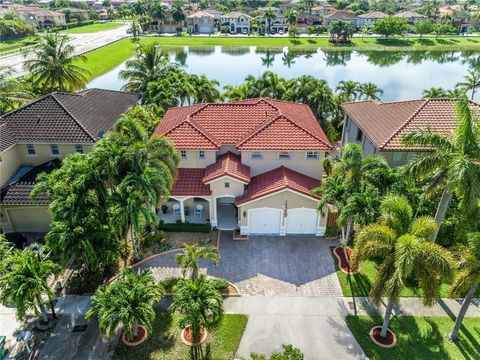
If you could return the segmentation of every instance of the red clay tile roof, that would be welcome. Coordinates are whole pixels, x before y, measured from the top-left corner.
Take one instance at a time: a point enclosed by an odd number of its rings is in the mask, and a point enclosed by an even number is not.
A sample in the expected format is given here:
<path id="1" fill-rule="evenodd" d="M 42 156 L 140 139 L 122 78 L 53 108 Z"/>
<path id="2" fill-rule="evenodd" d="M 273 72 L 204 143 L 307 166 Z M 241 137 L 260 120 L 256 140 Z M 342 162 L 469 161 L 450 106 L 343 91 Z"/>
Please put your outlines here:
<path id="1" fill-rule="evenodd" d="M 351 19 L 355 18 L 355 13 L 351 11 L 347 10 L 335 10 L 330 13 L 324 16 L 324 18 L 335 19 Z"/>
<path id="2" fill-rule="evenodd" d="M 216 163 L 209 165 L 205 170 L 203 181 L 205 183 L 207 183 L 218 178 L 225 176 L 229 176 L 238 180 L 245 183 L 250 183 L 250 167 L 241 163 L 241 161 L 239 157 L 230 152 L 226 153 L 217 159 Z"/>
<path id="3" fill-rule="evenodd" d="M 216 150 L 222 145 L 238 145 L 247 140 L 251 141 L 255 138 L 255 150 L 328 150 L 332 148 L 325 134 L 308 106 L 284 101 L 260 98 L 228 103 L 212 104 L 203 104 L 169 109 L 160 123 L 154 131 L 154 135 L 165 135 L 173 141 L 177 149 L 204 149 Z M 284 131 L 286 122 L 289 130 L 295 129 L 296 137 L 293 141 L 290 133 Z M 273 124 L 274 120 L 278 120 L 280 115 L 283 119 L 277 124 Z M 186 131 L 187 123 L 192 129 Z M 272 136 L 275 136 L 275 144 L 272 143 Z M 182 126 L 182 132 L 176 129 Z M 270 125 L 269 131 L 264 130 Z"/>
<path id="4" fill-rule="evenodd" d="M 251 181 L 244 195 L 237 197 L 235 203 L 238 205 L 272 194 L 285 189 L 290 189 L 315 198 L 320 197 L 311 193 L 312 190 L 320 185 L 320 181 L 285 167 L 283 166 L 275 169 L 258 175 L 251 178 Z"/>
<path id="5" fill-rule="evenodd" d="M 178 171 L 177 178 L 172 188 L 171 195 L 184 196 L 199 196 L 204 195 L 206 196 L 211 195 L 210 187 L 202 182 L 204 175 L 205 169 L 201 168 L 179 168 Z"/>
<path id="6" fill-rule="evenodd" d="M 426 150 L 422 148 L 406 148 L 400 143 L 403 136 L 413 131 L 429 127 L 434 131 L 448 136 L 451 135 L 457 124 L 455 113 L 456 99 L 440 98 L 438 99 L 427 99 L 385 103 L 377 101 L 366 101 L 350 102 L 342 104 L 342 107 L 350 117 L 368 137 L 379 150 L 390 151 L 397 151 L 402 150 L 415 151 Z M 472 102 L 473 106 L 477 107 L 478 105 Z"/>

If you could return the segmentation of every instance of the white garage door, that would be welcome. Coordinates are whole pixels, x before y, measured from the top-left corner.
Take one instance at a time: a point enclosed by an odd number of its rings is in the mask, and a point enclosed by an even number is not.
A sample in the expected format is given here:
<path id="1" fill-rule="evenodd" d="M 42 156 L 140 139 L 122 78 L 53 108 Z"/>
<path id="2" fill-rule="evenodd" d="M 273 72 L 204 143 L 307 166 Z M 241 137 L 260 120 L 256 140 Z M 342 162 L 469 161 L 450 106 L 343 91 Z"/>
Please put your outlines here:
<path id="1" fill-rule="evenodd" d="M 258 208 L 254 209 L 250 209 L 248 217 L 249 221 L 249 234 L 279 234 L 280 230 L 282 210 L 273 208 Z"/>
<path id="2" fill-rule="evenodd" d="M 205 34 L 209 34 L 211 32 L 211 28 L 208 24 L 207 26 L 199 26 L 199 33 Z"/>
<path id="3" fill-rule="evenodd" d="M 316 229 L 318 217 L 318 213 L 316 209 L 304 208 L 295 208 L 293 209 L 288 209 L 287 224 L 287 234 L 316 234 Z"/>

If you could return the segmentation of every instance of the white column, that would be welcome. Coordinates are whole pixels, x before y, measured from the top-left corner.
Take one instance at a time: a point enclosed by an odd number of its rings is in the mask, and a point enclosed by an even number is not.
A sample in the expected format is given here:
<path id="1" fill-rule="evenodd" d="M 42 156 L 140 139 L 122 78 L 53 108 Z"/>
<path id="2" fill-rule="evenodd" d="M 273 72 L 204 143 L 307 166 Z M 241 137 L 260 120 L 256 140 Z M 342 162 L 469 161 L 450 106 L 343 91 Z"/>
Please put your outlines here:
<path id="1" fill-rule="evenodd" d="M 184 223 L 185 223 L 185 213 L 184 204 L 184 200 L 182 199 L 183 200 L 179 200 L 180 204 L 180 210 L 181 222 Z"/>
<path id="2" fill-rule="evenodd" d="M 217 225 L 217 218 L 214 204 L 214 200 L 212 198 L 208 199 L 207 197 L 207 200 L 209 204 L 209 213 L 210 223 L 212 227 L 218 226 Z"/>

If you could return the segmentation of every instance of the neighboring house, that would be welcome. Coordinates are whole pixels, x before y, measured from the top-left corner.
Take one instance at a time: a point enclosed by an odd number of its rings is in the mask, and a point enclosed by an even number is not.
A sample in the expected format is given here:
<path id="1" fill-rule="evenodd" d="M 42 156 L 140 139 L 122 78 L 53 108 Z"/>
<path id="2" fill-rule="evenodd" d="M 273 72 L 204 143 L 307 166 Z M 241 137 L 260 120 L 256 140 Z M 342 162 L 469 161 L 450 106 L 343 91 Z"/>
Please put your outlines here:
<path id="1" fill-rule="evenodd" d="M 154 18 L 153 17 L 152 22 L 149 26 L 149 30 L 161 33 L 175 33 L 183 31 L 184 23 L 175 21 L 172 15 L 170 8 L 165 15 L 164 19 Z"/>
<path id="2" fill-rule="evenodd" d="M 394 15 L 394 17 L 398 17 L 403 18 L 410 24 L 413 24 L 420 20 L 423 20 L 428 18 L 424 15 L 417 13 L 413 11 L 403 11 L 405 12 L 401 12 Z"/>
<path id="3" fill-rule="evenodd" d="M 226 14 L 221 15 L 220 22 L 221 26 L 228 26 L 230 30 L 230 33 L 235 34 L 248 34 L 250 31 L 250 21 L 252 17 L 246 14 L 237 11 L 233 11 Z"/>
<path id="4" fill-rule="evenodd" d="M 209 34 L 214 32 L 218 30 L 217 26 L 220 19 L 220 12 L 212 10 L 202 10 L 192 14 L 187 17 L 187 24 L 188 32 L 191 33 Z"/>
<path id="5" fill-rule="evenodd" d="M 171 140 L 179 152 L 181 158 L 177 177 L 170 198 L 158 208 L 159 218 L 165 222 L 185 222 L 208 223 L 225 231 L 240 228 L 241 234 L 272 234 L 281 235 L 302 233 L 324 235 L 327 217 L 317 211 L 318 196 L 310 191 L 319 186 L 322 175 L 322 161 L 332 147 L 314 115 L 307 105 L 269 99 L 251 99 L 230 103 L 200 104 L 169 109 L 156 129 L 154 135 L 165 136 Z"/>
<path id="6" fill-rule="evenodd" d="M 68 9 L 72 15 L 75 14 L 79 16 L 84 20 L 89 20 L 90 18 L 89 13 L 86 9 L 74 8 L 68 8 Z"/>
<path id="7" fill-rule="evenodd" d="M 351 11 L 345 10 L 335 10 L 323 16 L 323 26 L 328 27 L 331 23 L 332 21 L 339 20 L 352 22 L 355 26 L 357 22 L 357 19 L 355 13 Z"/>
<path id="8" fill-rule="evenodd" d="M 261 32 L 263 27 L 267 33 L 268 32 L 269 22 L 270 20 L 270 33 L 277 33 L 281 31 L 285 33 L 288 31 L 288 25 L 281 9 L 274 7 L 270 7 L 274 12 L 276 16 L 274 19 L 267 20 L 264 16 L 265 8 L 259 9 L 260 14 L 257 18 L 258 24 L 263 26 L 259 29 Z"/>
<path id="9" fill-rule="evenodd" d="M 315 16 L 322 17 L 327 14 L 333 11 L 335 11 L 335 7 L 330 5 L 320 5 L 318 6 L 312 7 L 311 12 L 311 14 Z"/>
<path id="10" fill-rule="evenodd" d="M 89 89 L 76 94 L 54 93 L 41 97 L 15 110 L 0 117 L 0 184 L 1 188 L 0 203 L 0 226 L 3 232 L 44 232 L 48 230 L 50 219 L 47 209 L 48 199 L 41 197 L 38 202 L 30 199 L 29 194 L 34 185 L 36 175 L 47 169 L 52 170 L 58 166 L 62 158 L 71 153 L 82 153 L 90 151 L 97 140 L 114 127 L 120 115 L 137 103 L 139 97 L 135 94 L 99 89 Z"/>
<path id="11" fill-rule="evenodd" d="M 297 23 L 296 25 L 301 29 L 305 29 L 310 26 L 316 26 L 321 25 L 320 18 L 320 16 L 312 14 L 302 12 L 297 15 Z"/>
<path id="12" fill-rule="evenodd" d="M 378 101 L 360 101 L 343 103 L 342 107 L 346 114 L 342 135 L 342 146 L 348 143 L 356 143 L 362 146 L 364 156 L 375 154 L 382 155 L 391 166 L 401 166 L 413 158 L 419 153 L 424 152 L 424 148 L 406 148 L 401 144 L 401 140 L 404 135 L 413 131 L 429 127 L 434 131 L 448 136 L 454 131 L 457 122 L 455 114 L 456 99 L 440 98 L 442 99 L 425 99 L 385 103 Z"/>
<path id="13" fill-rule="evenodd" d="M 24 6 L 16 6 L 13 8 L 16 13 L 33 26 L 39 28 L 37 29 L 42 29 L 54 26 L 65 25 L 66 21 L 65 19 L 65 15 L 63 12 L 51 10 L 33 5 L 28 5 Z"/>
<path id="14" fill-rule="evenodd" d="M 373 11 L 375 12 L 371 12 L 363 14 L 357 16 L 357 27 L 359 28 L 365 26 L 369 28 L 373 26 L 375 22 L 383 19 L 389 15 L 379 11 Z"/>

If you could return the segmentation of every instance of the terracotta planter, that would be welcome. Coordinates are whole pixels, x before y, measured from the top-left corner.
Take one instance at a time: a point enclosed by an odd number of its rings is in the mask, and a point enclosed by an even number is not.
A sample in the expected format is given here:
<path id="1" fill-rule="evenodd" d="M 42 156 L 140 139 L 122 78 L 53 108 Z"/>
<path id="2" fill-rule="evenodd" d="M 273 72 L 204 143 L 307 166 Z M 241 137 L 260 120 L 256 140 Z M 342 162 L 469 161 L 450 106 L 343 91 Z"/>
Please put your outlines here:
<path id="1" fill-rule="evenodd" d="M 132 339 L 128 339 L 126 338 L 126 334 L 125 332 L 122 336 L 122 340 L 125 345 L 130 346 L 137 346 L 141 344 L 147 339 L 148 335 L 146 328 L 143 326 L 139 325 L 138 328 L 138 335 Z"/>
<path id="2" fill-rule="evenodd" d="M 181 330 L 181 339 L 183 343 L 189 346 L 194 346 L 203 344 L 206 340 L 208 335 L 208 333 L 206 329 L 202 327 L 200 333 L 200 342 L 198 343 L 192 343 L 192 336 L 191 327 L 189 326 Z"/>
<path id="3" fill-rule="evenodd" d="M 370 330 L 369 334 L 370 338 L 372 341 L 374 343 L 378 346 L 384 348 L 392 348 L 396 345 L 397 341 L 397 339 L 394 333 L 389 329 L 387 329 L 387 333 L 385 337 L 381 337 L 380 335 L 382 328 L 381 326 L 375 326 Z"/>
<path id="4" fill-rule="evenodd" d="M 345 253 L 343 248 L 339 246 L 339 247 L 334 248 L 333 253 L 336 258 L 337 258 L 338 262 L 338 266 L 340 270 L 344 273 L 349 274 L 355 274 L 359 272 L 360 271 L 360 267 L 354 269 L 350 267 L 349 266 L 347 261 L 345 257 Z M 347 247 L 346 251 L 350 260 L 353 250 L 349 247 Z"/>

